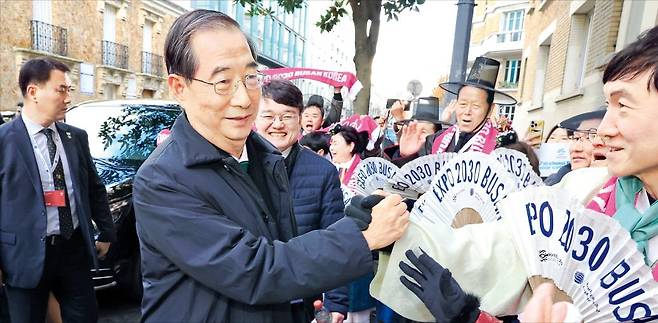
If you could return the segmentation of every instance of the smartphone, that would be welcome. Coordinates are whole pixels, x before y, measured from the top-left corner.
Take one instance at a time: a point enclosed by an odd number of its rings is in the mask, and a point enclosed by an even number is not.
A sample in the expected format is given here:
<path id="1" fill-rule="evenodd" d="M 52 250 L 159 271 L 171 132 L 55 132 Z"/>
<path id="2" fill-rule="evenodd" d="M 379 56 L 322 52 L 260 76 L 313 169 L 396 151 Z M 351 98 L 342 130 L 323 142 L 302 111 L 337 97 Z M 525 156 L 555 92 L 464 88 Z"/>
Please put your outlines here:
<path id="1" fill-rule="evenodd" d="M 543 142 L 544 121 L 542 120 L 532 120 L 528 129 L 528 133 L 532 133 L 532 138 L 536 138 L 537 137 L 540 139 L 539 142 Z"/>

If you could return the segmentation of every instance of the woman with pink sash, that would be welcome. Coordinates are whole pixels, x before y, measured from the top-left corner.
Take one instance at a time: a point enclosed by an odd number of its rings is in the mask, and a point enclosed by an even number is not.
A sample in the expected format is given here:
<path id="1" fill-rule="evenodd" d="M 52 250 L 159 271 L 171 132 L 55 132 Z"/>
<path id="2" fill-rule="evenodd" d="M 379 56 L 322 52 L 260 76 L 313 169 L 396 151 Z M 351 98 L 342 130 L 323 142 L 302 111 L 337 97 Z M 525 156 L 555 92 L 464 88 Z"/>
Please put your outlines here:
<path id="1" fill-rule="evenodd" d="M 354 128 L 350 126 L 345 126 L 337 124 L 328 132 L 331 136 L 330 150 L 332 157 L 332 161 L 337 167 L 342 185 L 347 185 L 355 169 L 361 161 L 360 154 L 365 151 L 368 141 L 368 133 L 364 131 L 359 132 Z"/>

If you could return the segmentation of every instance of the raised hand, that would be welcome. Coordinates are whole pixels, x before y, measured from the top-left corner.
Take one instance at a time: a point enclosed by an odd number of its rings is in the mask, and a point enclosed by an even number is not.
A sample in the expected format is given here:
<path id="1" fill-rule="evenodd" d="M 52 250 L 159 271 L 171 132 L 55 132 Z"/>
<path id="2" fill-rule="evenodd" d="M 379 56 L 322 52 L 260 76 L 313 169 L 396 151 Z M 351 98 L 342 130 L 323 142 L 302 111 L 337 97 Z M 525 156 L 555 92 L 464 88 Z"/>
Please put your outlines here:
<path id="1" fill-rule="evenodd" d="M 426 135 L 421 128 L 417 126 L 417 122 L 414 121 L 402 127 L 402 134 L 399 141 L 400 153 L 401 157 L 407 157 L 414 154 L 418 153 L 418 152 L 425 142 Z"/>
<path id="2" fill-rule="evenodd" d="M 447 107 L 446 107 L 442 113 L 441 117 L 441 121 L 448 122 L 449 122 L 453 113 L 455 112 L 456 108 L 456 103 L 457 101 L 453 99 L 454 100 L 451 100 Z"/>

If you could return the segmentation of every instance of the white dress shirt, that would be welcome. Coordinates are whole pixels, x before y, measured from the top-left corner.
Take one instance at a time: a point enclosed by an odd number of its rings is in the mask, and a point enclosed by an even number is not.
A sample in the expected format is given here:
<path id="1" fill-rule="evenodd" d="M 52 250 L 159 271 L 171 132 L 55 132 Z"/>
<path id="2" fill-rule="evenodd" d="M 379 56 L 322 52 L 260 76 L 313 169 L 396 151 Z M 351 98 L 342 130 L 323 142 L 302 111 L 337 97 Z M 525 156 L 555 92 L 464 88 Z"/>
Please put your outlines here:
<path id="1" fill-rule="evenodd" d="M 37 164 L 43 192 L 55 190 L 54 180 L 50 171 L 51 166 L 47 144 L 47 137 L 41 131 L 44 127 L 32 121 L 23 113 L 21 116 L 28 132 Z M 74 229 L 78 227 L 78 220 L 74 195 L 74 189 L 71 177 L 68 160 L 58 132 L 54 122 L 46 128 L 53 130 L 53 139 L 60 157 L 64 173 L 69 203 L 72 217 L 73 227 Z M 47 236 L 51 235 L 60 234 L 59 223 L 59 216 L 58 207 L 46 207 L 47 215 Z"/>

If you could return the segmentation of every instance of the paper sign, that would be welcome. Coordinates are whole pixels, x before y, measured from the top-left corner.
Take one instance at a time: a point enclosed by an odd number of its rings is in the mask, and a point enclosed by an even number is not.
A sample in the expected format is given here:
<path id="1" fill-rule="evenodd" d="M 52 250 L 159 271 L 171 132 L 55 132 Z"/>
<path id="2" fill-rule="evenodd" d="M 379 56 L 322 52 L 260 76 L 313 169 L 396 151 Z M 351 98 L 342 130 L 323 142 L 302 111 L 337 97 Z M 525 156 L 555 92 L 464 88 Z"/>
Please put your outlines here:
<path id="1" fill-rule="evenodd" d="M 569 149 L 569 145 L 564 143 L 542 143 L 537 153 L 540 162 L 539 167 L 541 177 L 546 177 L 551 175 L 558 171 L 562 167 L 570 162 Z"/>

